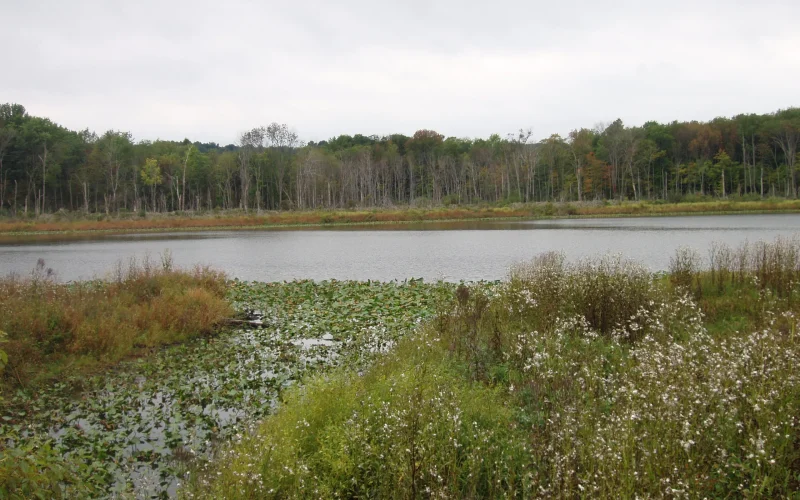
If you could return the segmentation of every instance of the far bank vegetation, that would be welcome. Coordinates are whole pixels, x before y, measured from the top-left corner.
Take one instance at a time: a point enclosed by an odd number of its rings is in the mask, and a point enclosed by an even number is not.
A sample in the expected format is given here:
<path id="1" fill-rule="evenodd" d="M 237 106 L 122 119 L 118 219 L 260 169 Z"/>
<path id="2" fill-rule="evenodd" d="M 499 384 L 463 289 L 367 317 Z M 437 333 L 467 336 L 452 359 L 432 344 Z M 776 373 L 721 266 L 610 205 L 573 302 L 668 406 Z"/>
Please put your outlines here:
<path id="1" fill-rule="evenodd" d="M 101 132 L 69 130 L 43 117 L 30 116 L 21 104 L 0 104 L 0 213 L 16 217 L 63 211 L 102 214 L 228 210 L 335 210 L 372 207 L 427 206 L 616 200 L 673 202 L 696 197 L 761 199 L 771 197 L 797 198 L 797 151 L 800 140 L 800 108 L 790 108 L 767 114 L 743 114 L 700 122 L 645 123 L 641 126 L 627 126 L 620 119 L 588 128 L 575 128 L 564 136 L 556 134 L 535 137 L 530 129 L 484 138 L 447 137 L 433 130 L 421 129 L 410 135 L 339 135 L 328 140 L 304 142 L 298 132 L 286 124 L 272 123 L 236 133 L 236 144 L 221 145 L 213 142 L 148 140 L 118 129 Z"/>

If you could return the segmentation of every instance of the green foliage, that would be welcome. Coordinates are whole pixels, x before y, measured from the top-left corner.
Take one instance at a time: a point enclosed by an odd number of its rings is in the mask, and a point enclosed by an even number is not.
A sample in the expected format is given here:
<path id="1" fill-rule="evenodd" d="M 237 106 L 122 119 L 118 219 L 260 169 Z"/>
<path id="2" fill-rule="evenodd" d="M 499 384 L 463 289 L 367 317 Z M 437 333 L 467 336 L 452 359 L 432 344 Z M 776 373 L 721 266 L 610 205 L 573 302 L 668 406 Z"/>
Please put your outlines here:
<path id="1" fill-rule="evenodd" d="M 60 451 L 54 448 L 51 439 L 40 436 L 27 436 L 22 440 L 17 430 L 10 430 L 6 428 L 3 436 L 4 442 L 0 447 L 0 498 L 15 500 L 36 498 L 45 499 L 62 499 L 95 497 L 103 493 L 101 476 L 94 467 L 98 464 L 80 460 L 65 460 Z M 8 442 L 15 442 L 19 445 L 8 446 Z"/>
<path id="2" fill-rule="evenodd" d="M 153 158 L 148 158 L 145 163 L 140 172 L 141 178 L 145 185 L 150 187 L 162 184 L 162 176 L 160 167 L 157 160 Z"/>
<path id="3" fill-rule="evenodd" d="M 218 465 L 196 479 L 186 496 L 211 491 L 218 498 L 389 497 L 604 497 L 791 497 L 800 487 L 796 464 L 800 458 L 800 379 L 795 368 L 800 361 L 796 303 L 778 294 L 781 280 L 762 288 L 754 278 L 760 267 L 747 268 L 745 278 L 721 290 L 708 290 L 698 256 L 684 251 L 673 260 L 675 275 L 662 279 L 616 258 L 604 258 L 568 265 L 559 255 L 548 255 L 514 269 L 507 284 L 458 287 L 450 305 L 440 305 L 437 317 L 361 373 L 345 369 L 308 380 L 285 395 L 283 406 L 254 432 L 220 453 Z M 702 280 L 702 301 L 698 303 L 685 291 Z M 775 243 L 779 248 L 773 254 L 787 255 L 787 243 Z M 737 310 L 719 314 L 725 304 L 737 304 Z"/>
<path id="4" fill-rule="evenodd" d="M 641 127 L 627 127 L 619 118 L 602 130 L 574 129 L 565 137 L 554 134 L 532 143 L 530 132 L 491 135 L 488 139 L 447 138 L 432 130 L 420 129 L 411 136 L 342 135 L 319 143 L 302 144 L 297 133 L 284 123 L 253 128 L 242 136 L 239 145 L 160 140 L 135 142 L 129 132 L 110 130 L 99 136 L 92 131 L 70 131 L 46 119 L 28 115 L 23 106 L 4 104 L 0 119 L 0 204 L 16 218 L 60 210 L 113 213 L 132 207 L 139 210 L 144 202 L 141 186 L 148 188 L 154 210 L 178 211 L 226 209 L 287 210 L 359 208 L 401 205 L 501 204 L 598 200 L 670 200 L 741 197 L 759 200 L 778 194 L 796 199 L 798 188 L 796 156 L 800 127 L 797 107 L 762 115 L 743 115 L 704 122 L 647 123 Z"/>
<path id="5" fill-rule="evenodd" d="M 223 454 L 219 477 L 212 486 L 211 495 L 222 498 L 350 497 L 395 498 L 436 496 L 494 498 L 505 495 L 527 495 L 531 493 L 524 479 L 527 454 L 523 432 L 517 427 L 513 410 L 504 405 L 501 392 L 463 380 L 432 337 L 416 336 L 400 343 L 392 354 L 380 360 L 363 376 L 345 370 L 325 377 L 315 377 L 289 393 L 281 410 L 262 425 L 258 432 Z M 206 494 L 202 478 L 197 485 Z"/>

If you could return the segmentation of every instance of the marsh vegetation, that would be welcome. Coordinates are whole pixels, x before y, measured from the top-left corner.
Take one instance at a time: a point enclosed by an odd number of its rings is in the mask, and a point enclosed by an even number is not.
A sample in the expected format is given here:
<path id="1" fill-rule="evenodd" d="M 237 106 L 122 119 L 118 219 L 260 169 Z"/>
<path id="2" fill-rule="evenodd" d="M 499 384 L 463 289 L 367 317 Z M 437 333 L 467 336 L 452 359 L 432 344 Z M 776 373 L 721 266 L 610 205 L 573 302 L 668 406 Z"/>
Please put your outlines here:
<path id="1" fill-rule="evenodd" d="M 215 445 L 239 436 L 275 408 L 284 389 L 309 373 L 344 364 L 353 367 L 366 365 L 371 357 L 388 349 L 396 339 L 433 314 L 439 297 L 449 296 L 447 285 L 433 285 L 415 281 L 400 283 L 314 282 L 268 283 L 223 282 L 225 312 L 234 307 L 240 317 L 250 318 L 245 328 L 229 327 L 210 335 L 201 331 L 178 344 L 129 357 L 110 371 L 101 372 L 95 362 L 91 370 L 72 373 L 72 364 L 53 359 L 35 366 L 18 360 L 5 374 L 8 386 L 0 427 L 0 497 L 27 498 L 36 494 L 74 498 L 113 495 L 145 497 L 176 494 L 181 479 L 200 464 L 213 458 Z M 169 281 L 168 290 L 194 274 L 157 270 L 153 279 Z M 150 298 L 161 302 L 163 307 L 180 305 L 169 296 L 155 294 Z M 194 304 L 186 314 L 211 314 L 205 305 Z M 22 373 L 32 374 L 24 386 L 16 381 L 14 366 Z M 25 332 L 9 322 L 13 338 Z M 8 350 L 12 364 L 21 351 L 14 348 Z M 115 295 L 108 295 L 93 301 L 110 301 Z M 94 287 L 117 287 L 114 282 Z M 37 276 L 36 286 L 45 286 Z M 102 359 L 100 351 L 90 354 Z M 40 377 L 33 376 L 38 366 Z M 117 334 L 128 337 L 123 329 Z M 54 378 L 54 366 L 60 369 Z"/>
<path id="2" fill-rule="evenodd" d="M 704 254 L 689 248 L 678 250 L 668 272 L 655 274 L 616 255 L 569 261 L 560 253 L 548 253 L 514 267 L 503 282 L 464 283 L 299 281 L 284 283 L 226 282 L 224 301 L 249 323 L 198 337 L 119 364 L 112 370 L 69 383 L 66 370 L 42 383 L 35 396 L 24 389 L 5 393 L 0 492 L 25 498 L 41 491 L 47 496 L 163 495 L 206 498 L 433 497 L 712 497 L 745 496 L 789 497 L 800 488 L 800 339 L 796 333 L 800 302 L 800 239 L 780 239 L 731 247 L 717 243 Z M 6 369 L 5 383 L 17 384 Z"/>
<path id="3" fill-rule="evenodd" d="M 800 357 L 800 343 L 795 333 L 797 316 L 798 240 L 781 240 L 734 249 L 714 246 L 709 270 L 690 249 L 678 253 L 671 274 L 654 276 L 639 265 L 609 256 L 570 264 L 559 254 L 546 254 L 513 269 L 508 280 L 493 287 L 460 285 L 449 307 L 360 374 L 345 367 L 288 390 L 284 404 L 257 429 L 221 452 L 218 464 L 196 480 L 188 496 L 208 493 L 220 498 L 351 497 L 392 498 L 438 497 L 479 498 L 516 497 L 664 497 L 790 496 L 800 488 L 800 388 L 796 367 Z"/>
<path id="4" fill-rule="evenodd" d="M 0 329 L 8 334 L 4 348 L 10 357 L 2 387 L 5 392 L 55 378 L 65 372 L 82 372 L 114 363 L 129 356 L 161 345 L 177 343 L 212 332 L 221 320 L 232 313 L 225 296 L 227 288 L 225 275 L 200 266 L 191 270 L 174 270 L 170 254 L 166 252 L 159 263 L 147 258 L 119 264 L 108 279 L 65 284 L 54 280 L 54 273 L 41 258 L 29 276 L 11 275 L 0 280 L 0 302 L 4 308 L 0 319 Z"/>

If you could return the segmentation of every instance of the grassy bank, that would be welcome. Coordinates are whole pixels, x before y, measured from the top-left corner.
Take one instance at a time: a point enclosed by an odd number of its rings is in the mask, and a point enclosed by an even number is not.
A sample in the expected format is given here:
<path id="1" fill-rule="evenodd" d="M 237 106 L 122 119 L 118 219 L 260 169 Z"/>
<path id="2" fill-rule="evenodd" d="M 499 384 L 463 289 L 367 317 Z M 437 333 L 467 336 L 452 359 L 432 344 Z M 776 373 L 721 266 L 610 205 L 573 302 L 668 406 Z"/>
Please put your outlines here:
<path id="1" fill-rule="evenodd" d="M 162 230 L 199 230 L 345 224 L 386 223 L 490 219 L 527 219 L 569 217 L 601 217 L 747 213 L 779 213 L 800 211 L 800 200 L 771 199 L 756 201 L 742 201 L 724 200 L 672 203 L 646 202 L 629 202 L 615 203 L 603 202 L 514 204 L 496 207 L 478 206 L 423 208 L 385 208 L 321 211 L 249 212 L 232 211 L 209 213 L 134 214 L 110 216 L 61 213 L 29 219 L 0 219 L 0 234 L 107 231 L 112 232 L 128 232 Z"/>
<path id="2" fill-rule="evenodd" d="M 167 256 L 158 264 L 146 260 L 118 266 L 110 280 L 63 284 L 52 279 L 52 273 L 41 260 L 31 275 L 26 277 L 10 276 L 0 279 L 0 329 L 7 335 L 2 347 L 9 360 L 1 378 L 3 392 L 36 385 L 65 376 L 79 377 L 152 347 L 184 341 L 195 336 L 211 332 L 223 318 L 230 315 L 231 309 L 225 298 L 227 284 L 224 275 L 202 268 L 186 271 L 173 269 L 171 259 Z"/>
<path id="3" fill-rule="evenodd" d="M 635 264 L 608 257 L 572 264 L 551 253 L 514 269 L 508 281 L 494 288 L 460 286 L 450 306 L 362 373 L 344 368 L 322 377 L 314 377 L 287 393 L 282 409 L 219 456 L 216 468 L 196 478 L 186 497 L 265 498 L 374 497 L 378 498 L 619 497 L 792 497 L 800 488 L 800 337 L 796 333 L 800 302 L 800 243 L 782 240 L 732 249 L 716 244 L 705 264 L 691 249 L 677 253 L 670 274 L 654 276 Z"/>

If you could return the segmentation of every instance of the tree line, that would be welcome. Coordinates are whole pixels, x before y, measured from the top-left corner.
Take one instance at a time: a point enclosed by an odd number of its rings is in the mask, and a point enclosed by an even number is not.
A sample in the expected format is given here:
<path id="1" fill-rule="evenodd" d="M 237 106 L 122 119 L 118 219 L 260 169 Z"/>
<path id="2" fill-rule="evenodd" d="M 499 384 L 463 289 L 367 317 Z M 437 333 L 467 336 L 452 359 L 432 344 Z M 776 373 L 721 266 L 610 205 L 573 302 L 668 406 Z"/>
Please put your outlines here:
<path id="1" fill-rule="evenodd" d="M 304 143 L 290 125 L 274 123 L 240 133 L 236 144 L 224 146 L 214 143 L 135 140 L 129 132 L 110 130 L 100 135 L 88 130 L 72 131 L 45 118 L 29 115 L 21 104 L 0 104 L 0 214 L 37 214 L 65 210 L 92 213 L 191 211 L 218 209 L 268 210 L 345 208 L 429 204 L 455 204 L 606 200 L 679 200 L 686 196 L 798 197 L 797 156 L 800 133 L 800 108 L 791 108 L 768 114 L 745 114 L 703 122 L 646 123 L 639 127 L 626 127 L 621 120 L 534 140 L 531 129 L 477 139 L 446 137 L 432 130 L 419 130 L 410 137 L 399 133 L 387 136 L 341 135 L 326 141 Z"/>

